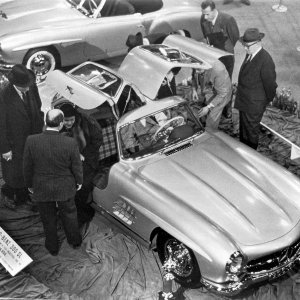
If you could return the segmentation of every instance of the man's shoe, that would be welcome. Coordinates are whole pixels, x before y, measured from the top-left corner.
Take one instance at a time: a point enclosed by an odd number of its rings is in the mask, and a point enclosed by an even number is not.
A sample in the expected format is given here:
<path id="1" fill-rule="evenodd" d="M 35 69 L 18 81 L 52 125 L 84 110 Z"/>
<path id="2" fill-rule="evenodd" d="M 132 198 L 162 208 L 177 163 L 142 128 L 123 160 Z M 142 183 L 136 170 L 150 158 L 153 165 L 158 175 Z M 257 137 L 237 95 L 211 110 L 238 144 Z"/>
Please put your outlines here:
<path id="1" fill-rule="evenodd" d="M 241 0 L 241 4 L 242 3 L 249 6 L 251 5 L 250 0 Z"/>
<path id="2" fill-rule="evenodd" d="M 49 253 L 53 256 L 57 256 L 59 252 L 58 250 L 51 250 L 51 252 L 48 248 Z"/>
<path id="3" fill-rule="evenodd" d="M 224 0 L 223 3 L 224 4 L 228 4 L 234 1 L 232 0 Z"/>

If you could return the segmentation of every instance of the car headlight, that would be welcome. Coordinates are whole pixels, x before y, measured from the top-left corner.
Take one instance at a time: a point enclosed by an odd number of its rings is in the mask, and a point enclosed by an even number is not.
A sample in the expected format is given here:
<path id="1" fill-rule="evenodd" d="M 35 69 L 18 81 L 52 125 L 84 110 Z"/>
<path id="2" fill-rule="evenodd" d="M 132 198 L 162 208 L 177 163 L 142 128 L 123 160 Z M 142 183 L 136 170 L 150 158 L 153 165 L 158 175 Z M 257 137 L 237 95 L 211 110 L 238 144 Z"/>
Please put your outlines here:
<path id="1" fill-rule="evenodd" d="M 245 258 L 240 251 L 235 251 L 230 257 L 227 263 L 225 268 L 226 272 L 232 275 L 239 275 L 243 270 L 245 262 Z"/>

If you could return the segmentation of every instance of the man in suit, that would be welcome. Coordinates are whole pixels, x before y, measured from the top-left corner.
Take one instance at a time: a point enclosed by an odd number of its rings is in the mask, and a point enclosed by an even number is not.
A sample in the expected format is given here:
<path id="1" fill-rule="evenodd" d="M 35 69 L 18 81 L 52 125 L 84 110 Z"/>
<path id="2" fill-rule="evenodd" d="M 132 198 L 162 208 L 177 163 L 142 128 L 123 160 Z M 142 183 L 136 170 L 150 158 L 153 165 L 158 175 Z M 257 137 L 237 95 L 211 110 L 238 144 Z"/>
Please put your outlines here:
<path id="1" fill-rule="evenodd" d="M 234 54 L 234 48 L 240 36 L 239 31 L 236 20 L 230 15 L 226 13 L 221 12 L 217 10 L 214 2 L 210 0 L 207 0 L 201 3 L 202 15 L 200 20 L 200 24 L 205 38 L 208 44 L 220 49 L 227 51 Z M 229 60 L 224 63 L 231 79 L 234 65 L 234 56 L 229 56 Z"/>
<path id="2" fill-rule="evenodd" d="M 234 54 L 234 48 L 238 40 L 240 35 L 236 20 L 230 15 L 226 13 L 221 12 L 216 9 L 215 3 L 211 0 L 206 0 L 201 3 L 202 15 L 200 21 L 201 28 L 204 36 L 208 44 L 215 47 L 229 52 Z M 221 59 L 225 66 L 231 79 L 234 67 L 234 55 L 230 56 L 226 56 Z M 231 100 L 224 110 L 224 115 L 226 118 L 230 118 L 232 114 L 231 111 Z"/>
<path id="3" fill-rule="evenodd" d="M 276 89 L 277 87 L 275 65 L 271 56 L 265 49 L 263 49 L 261 41 L 264 36 L 264 33 L 260 33 L 257 28 L 248 28 L 240 39 L 247 53 L 244 61 L 240 69 L 235 104 L 235 108 L 239 109 L 240 117 L 240 141 L 257 150 L 258 144 L 260 122 L 268 103 L 272 101 L 276 93 Z"/>
<path id="4" fill-rule="evenodd" d="M 45 246 L 51 255 L 57 255 L 59 250 L 59 243 L 57 233 L 57 207 L 61 218 L 68 243 L 77 249 L 80 246 L 82 241 L 78 226 L 76 205 L 74 199 L 77 190 L 81 188 L 83 180 L 83 173 L 79 150 L 75 139 L 60 134 L 59 132 L 62 128 L 64 123 L 64 116 L 61 110 L 53 109 L 46 114 L 46 129 L 43 133 L 32 135 L 28 137 L 25 145 L 23 170 L 26 185 L 33 196 L 33 201 L 36 202 L 42 221 L 46 237 L 45 242 Z"/>
<path id="5" fill-rule="evenodd" d="M 215 130 L 218 129 L 219 123 L 221 118 L 222 112 L 227 103 L 231 100 L 232 88 L 231 81 L 228 73 L 224 65 L 221 61 L 218 60 L 213 63 L 212 68 L 206 71 L 204 77 L 204 86 L 205 84 L 204 92 L 206 99 L 206 105 L 199 112 L 198 116 L 201 117 L 207 116 L 206 121 L 206 128 Z"/>
<path id="6" fill-rule="evenodd" d="M 1 190 L 2 194 L 11 200 L 13 205 L 19 205 L 29 200 L 28 192 L 25 186 L 22 170 L 24 145 L 27 137 L 31 134 L 41 133 L 44 123 L 44 116 L 41 110 L 41 101 L 35 81 L 35 76 L 33 72 L 20 64 L 16 64 L 7 76 L 9 82 L 0 92 L 0 150 L 3 178 L 5 183 Z"/>

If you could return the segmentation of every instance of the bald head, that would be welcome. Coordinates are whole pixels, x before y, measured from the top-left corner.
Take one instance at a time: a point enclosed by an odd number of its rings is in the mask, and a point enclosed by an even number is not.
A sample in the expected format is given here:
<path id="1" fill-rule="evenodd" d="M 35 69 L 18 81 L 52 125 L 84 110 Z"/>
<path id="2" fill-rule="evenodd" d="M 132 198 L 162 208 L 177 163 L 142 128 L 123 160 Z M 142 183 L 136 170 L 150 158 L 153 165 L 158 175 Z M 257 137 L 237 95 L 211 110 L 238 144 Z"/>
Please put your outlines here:
<path id="1" fill-rule="evenodd" d="M 62 111 L 58 109 L 51 109 L 53 110 L 49 110 L 46 115 L 46 126 L 51 128 L 55 128 L 60 126 L 64 119 L 64 115 Z"/>

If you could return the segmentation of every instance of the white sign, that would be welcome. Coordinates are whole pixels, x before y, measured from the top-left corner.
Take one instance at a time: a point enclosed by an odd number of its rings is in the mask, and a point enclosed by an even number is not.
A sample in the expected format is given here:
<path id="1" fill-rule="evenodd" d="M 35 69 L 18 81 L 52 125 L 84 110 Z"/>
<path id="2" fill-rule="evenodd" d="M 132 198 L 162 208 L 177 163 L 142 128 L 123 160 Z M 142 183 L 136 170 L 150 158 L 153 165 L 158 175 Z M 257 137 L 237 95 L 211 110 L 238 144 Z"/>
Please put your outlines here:
<path id="1" fill-rule="evenodd" d="M 19 245 L 0 227 L 0 262 L 11 275 L 14 276 L 33 261 Z"/>

